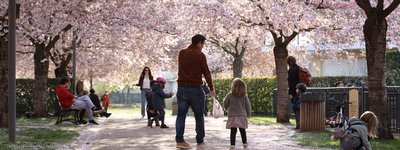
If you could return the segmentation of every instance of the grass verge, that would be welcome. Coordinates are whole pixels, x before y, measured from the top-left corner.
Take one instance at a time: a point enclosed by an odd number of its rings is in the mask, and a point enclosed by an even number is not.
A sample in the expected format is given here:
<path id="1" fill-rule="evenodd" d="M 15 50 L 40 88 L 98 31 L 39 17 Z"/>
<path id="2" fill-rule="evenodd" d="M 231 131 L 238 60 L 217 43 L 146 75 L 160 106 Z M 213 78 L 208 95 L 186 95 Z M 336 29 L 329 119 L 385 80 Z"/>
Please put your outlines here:
<path id="1" fill-rule="evenodd" d="M 260 125 L 272 125 L 281 124 L 276 122 L 276 117 L 270 116 L 253 116 L 249 119 L 249 123 L 251 124 Z M 295 120 L 294 119 L 290 119 L 290 124 L 295 124 Z"/>
<path id="2" fill-rule="evenodd" d="M 339 149 L 340 147 L 340 142 L 338 141 L 333 141 L 329 139 L 332 134 L 333 133 L 327 130 L 326 131 L 318 132 L 308 132 L 298 133 L 295 135 L 297 139 L 300 143 L 300 145 L 310 147 L 322 148 L 326 148 Z M 374 140 L 370 141 L 371 143 L 372 149 L 381 150 L 389 150 L 400 149 L 400 138 L 395 138 L 397 139 L 389 140 Z"/>
<path id="3" fill-rule="evenodd" d="M 4 129 L 0 129 L 0 150 L 27 149 L 73 149 L 70 147 L 65 143 L 71 143 L 77 137 L 84 126 L 79 126 L 69 123 L 63 123 L 58 125 L 54 125 L 57 118 L 56 117 L 40 118 L 28 118 L 22 117 L 16 119 L 17 128 L 16 133 L 16 144 L 9 143 L 8 130 Z"/>

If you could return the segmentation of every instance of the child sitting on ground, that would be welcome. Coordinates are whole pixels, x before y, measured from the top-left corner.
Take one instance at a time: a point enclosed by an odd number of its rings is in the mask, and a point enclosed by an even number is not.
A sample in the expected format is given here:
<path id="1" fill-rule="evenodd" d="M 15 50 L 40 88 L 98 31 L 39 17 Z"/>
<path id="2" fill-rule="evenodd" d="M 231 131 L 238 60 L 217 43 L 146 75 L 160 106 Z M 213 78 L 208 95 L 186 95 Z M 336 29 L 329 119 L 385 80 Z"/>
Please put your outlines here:
<path id="1" fill-rule="evenodd" d="M 350 149 L 361 149 L 363 148 L 367 150 L 372 150 L 369 140 L 377 137 L 377 131 L 378 119 L 376 115 L 372 112 L 371 111 L 367 111 L 362 114 L 360 118 L 354 117 L 351 118 L 348 123 L 348 127 L 345 125 L 341 127 L 334 129 L 336 130 L 335 134 L 331 136 L 331 140 L 335 140 L 339 139 L 340 141 L 341 148 L 345 150 Z"/>
<path id="2" fill-rule="evenodd" d="M 165 98 L 171 98 L 174 94 L 173 92 L 167 93 L 163 92 L 165 91 L 163 90 L 166 82 L 165 78 L 161 77 L 157 77 L 156 81 L 152 87 L 152 97 L 153 107 L 158 113 L 154 120 L 158 120 L 157 119 L 161 120 L 161 124 L 160 128 L 169 128 L 165 123 L 164 121 L 165 117 L 165 110 L 164 112 L 165 104 Z"/>

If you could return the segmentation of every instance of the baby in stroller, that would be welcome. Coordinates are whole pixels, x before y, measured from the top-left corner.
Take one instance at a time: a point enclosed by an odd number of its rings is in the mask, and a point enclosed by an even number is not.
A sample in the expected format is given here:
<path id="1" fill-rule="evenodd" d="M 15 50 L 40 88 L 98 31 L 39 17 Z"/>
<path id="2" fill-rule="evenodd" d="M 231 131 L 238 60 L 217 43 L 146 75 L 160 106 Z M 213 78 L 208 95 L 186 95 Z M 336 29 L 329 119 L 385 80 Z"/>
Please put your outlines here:
<path id="1" fill-rule="evenodd" d="M 146 109 L 148 120 L 148 124 L 146 125 L 152 128 L 153 121 L 155 121 L 156 126 L 160 126 L 159 121 L 159 120 L 155 118 L 159 113 L 154 109 L 152 99 L 152 95 L 151 91 L 150 91 L 146 93 L 146 97 L 147 105 Z M 155 82 L 153 81 L 152 80 L 151 85 Z"/>

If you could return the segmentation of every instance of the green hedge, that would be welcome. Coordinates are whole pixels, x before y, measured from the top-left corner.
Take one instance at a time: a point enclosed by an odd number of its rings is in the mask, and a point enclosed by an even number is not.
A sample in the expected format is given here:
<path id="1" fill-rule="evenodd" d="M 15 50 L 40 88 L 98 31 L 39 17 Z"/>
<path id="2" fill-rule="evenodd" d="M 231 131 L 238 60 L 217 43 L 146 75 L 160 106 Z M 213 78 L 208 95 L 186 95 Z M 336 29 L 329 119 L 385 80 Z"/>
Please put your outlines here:
<path id="1" fill-rule="evenodd" d="M 276 86 L 276 79 L 274 78 L 244 78 L 243 80 L 247 83 L 248 89 L 248 96 L 251 102 L 252 106 L 252 112 L 258 114 L 272 114 L 273 112 L 273 93 L 272 93 Z M 225 97 L 230 91 L 231 83 L 233 79 L 216 79 L 213 81 L 217 94 L 216 98 L 220 101 L 219 102 L 222 104 Z"/>
<path id="2" fill-rule="evenodd" d="M 244 78 L 244 80 L 248 86 L 248 95 L 250 100 L 252 104 L 252 112 L 258 114 L 273 114 L 273 91 L 276 87 L 276 78 L 271 77 L 269 78 Z M 33 79 L 17 79 L 16 96 L 17 94 L 17 115 L 20 116 L 28 112 L 33 112 L 33 96 L 32 91 L 33 83 Z M 398 60 L 400 60 L 400 53 L 396 51 L 397 52 L 388 52 L 387 55 L 387 85 L 389 86 L 400 85 L 400 64 Z M 342 81 L 346 84 L 351 85 L 349 84 L 356 85 L 362 81 L 367 82 L 367 77 L 346 77 L 342 76 L 338 77 L 312 77 L 312 87 L 333 87 L 337 81 Z M 229 93 L 232 79 L 214 79 L 214 83 L 217 93 L 217 99 L 221 102 L 223 102 L 224 97 Z M 49 95 L 47 102 L 47 108 L 48 112 L 54 112 L 54 104 L 53 100 L 55 95 L 54 88 L 58 83 L 57 79 L 49 79 L 47 87 L 48 87 L 47 91 Z"/>
<path id="3" fill-rule="evenodd" d="M 33 110 L 34 103 L 33 98 L 33 88 L 34 80 L 32 79 L 17 79 L 16 82 L 16 109 L 17 107 L 16 112 L 17 116 L 21 116 L 25 114 L 27 112 L 32 112 Z M 58 79 L 48 79 L 47 88 L 48 86 L 47 91 L 49 95 L 48 97 L 47 104 L 47 111 L 50 112 L 54 112 L 54 102 L 53 100 L 55 96 L 55 90 L 54 92 L 55 87 L 58 83 Z"/>
<path id="4" fill-rule="evenodd" d="M 396 50 L 397 51 L 391 51 L 386 53 L 386 67 L 387 73 L 386 71 L 387 78 L 387 82 L 386 80 L 387 85 L 400 85 L 400 61 L 399 63 L 400 57 L 400 52 Z"/>
<path id="5" fill-rule="evenodd" d="M 256 114 L 273 114 L 273 91 L 276 87 L 276 78 L 244 78 L 243 80 L 247 83 L 248 89 L 248 95 L 252 105 L 252 112 Z M 334 87 L 337 81 L 342 81 L 348 86 L 354 85 L 355 86 L 361 86 L 361 84 L 367 81 L 367 77 L 356 77 L 340 76 L 335 77 L 312 77 L 312 87 Z M 216 98 L 222 103 L 225 97 L 230 91 L 231 83 L 233 79 L 225 79 L 217 78 L 213 80 L 217 94 Z M 400 83 L 400 79 L 386 79 L 392 83 Z M 393 84 L 388 84 L 389 85 L 395 85 Z"/>

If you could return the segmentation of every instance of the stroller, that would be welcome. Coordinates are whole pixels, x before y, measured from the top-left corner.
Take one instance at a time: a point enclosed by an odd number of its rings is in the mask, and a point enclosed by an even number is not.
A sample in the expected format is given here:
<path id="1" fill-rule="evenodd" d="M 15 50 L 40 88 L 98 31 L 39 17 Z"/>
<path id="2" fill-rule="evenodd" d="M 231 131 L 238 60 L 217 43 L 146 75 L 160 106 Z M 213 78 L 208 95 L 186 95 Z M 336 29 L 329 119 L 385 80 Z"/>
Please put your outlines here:
<path id="1" fill-rule="evenodd" d="M 147 126 L 150 126 L 152 128 L 153 121 L 155 121 L 156 125 L 156 126 L 160 126 L 159 121 L 157 118 L 154 118 L 159 114 L 155 109 L 154 111 L 152 100 L 152 92 L 150 91 L 151 92 L 147 92 L 146 95 L 147 106 L 146 109 L 148 119 L 148 123 Z"/>

